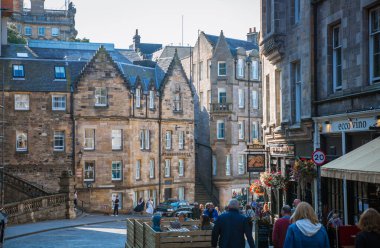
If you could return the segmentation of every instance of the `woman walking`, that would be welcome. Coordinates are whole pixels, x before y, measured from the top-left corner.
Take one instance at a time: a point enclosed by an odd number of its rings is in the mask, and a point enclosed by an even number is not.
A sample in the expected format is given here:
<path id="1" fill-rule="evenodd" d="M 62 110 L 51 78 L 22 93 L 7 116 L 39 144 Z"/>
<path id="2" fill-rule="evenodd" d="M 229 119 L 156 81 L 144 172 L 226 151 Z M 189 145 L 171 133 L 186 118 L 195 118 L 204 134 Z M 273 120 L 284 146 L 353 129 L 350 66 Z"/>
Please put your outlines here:
<path id="1" fill-rule="evenodd" d="M 295 211 L 290 220 L 293 224 L 290 225 L 287 231 L 285 242 L 283 248 L 329 248 L 330 246 L 327 234 L 325 228 L 319 223 L 316 215 L 313 208 L 306 202 L 300 202 L 295 210 Z"/>
<path id="2" fill-rule="evenodd" d="M 152 215 L 154 211 L 153 205 L 153 201 L 150 199 L 147 200 L 146 209 L 146 213 Z"/>
<path id="3" fill-rule="evenodd" d="M 361 230 L 356 236 L 355 245 L 356 248 L 374 248 L 379 247 L 380 241 L 380 215 L 375 209 L 371 208 L 369 208 L 361 215 L 358 226 Z"/>
<path id="4" fill-rule="evenodd" d="M 137 206 L 134 208 L 134 211 L 137 213 L 141 213 L 142 216 L 144 209 L 144 205 L 145 203 L 142 197 L 139 199 Z"/>

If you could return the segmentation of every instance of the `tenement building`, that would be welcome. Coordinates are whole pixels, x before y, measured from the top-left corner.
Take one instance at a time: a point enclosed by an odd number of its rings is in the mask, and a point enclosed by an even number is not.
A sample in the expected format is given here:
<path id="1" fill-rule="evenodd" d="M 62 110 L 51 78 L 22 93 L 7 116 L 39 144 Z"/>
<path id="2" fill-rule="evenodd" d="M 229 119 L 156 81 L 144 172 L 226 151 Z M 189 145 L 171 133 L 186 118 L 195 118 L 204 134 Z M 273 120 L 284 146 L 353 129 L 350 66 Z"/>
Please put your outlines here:
<path id="1" fill-rule="evenodd" d="M 329 1 L 320 1 L 313 6 L 315 12 L 314 27 L 316 31 L 315 42 L 316 76 L 315 113 L 314 117 L 315 133 L 314 148 L 323 150 L 327 155 L 328 164 L 322 167 L 322 209 L 334 209 L 340 212 L 346 224 L 354 224 L 358 222 L 361 212 L 370 207 L 380 210 L 380 200 L 379 196 L 380 184 L 380 122 L 380 2 L 372 0 L 357 0 L 353 1 L 331 0 Z"/>
<path id="2" fill-rule="evenodd" d="M 113 44 L 80 43 L 51 41 L 34 41 L 29 42 L 28 46 L 11 44 L 2 46 L 0 78 L 4 78 L 5 91 L 6 147 L 5 153 L 6 171 L 12 175 L 49 192 L 55 192 L 59 189 L 58 178 L 63 170 L 70 170 L 75 177 L 79 201 L 91 210 L 108 211 L 112 206 L 112 199 L 118 195 L 121 203 L 120 208 L 124 211 L 129 211 L 136 203 L 139 197 L 150 198 L 156 203 L 169 198 L 176 198 L 194 201 L 195 168 L 194 119 L 193 91 L 176 52 L 170 57 L 160 59 L 150 67 L 135 65 L 140 57 L 132 50 L 115 48 Z"/>
<path id="3" fill-rule="evenodd" d="M 261 17 L 260 50 L 262 65 L 263 97 L 263 134 L 265 145 L 269 151 L 267 171 L 278 172 L 288 177 L 296 157 L 310 159 L 313 151 L 313 121 L 312 123 L 314 87 L 311 55 L 313 51 L 311 40 L 312 33 L 311 24 L 312 6 L 310 1 L 294 0 L 290 1 L 274 0 L 261 0 Z M 297 197 L 312 203 L 312 193 L 314 186 L 312 181 L 300 185 L 295 181 L 290 183 L 287 192 L 279 191 L 279 201 L 272 201 L 272 210 L 278 213 L 282 205 L 286 203 L 291 205 L 292 201 Z M 268 194 L 278 193 L 273 191 Z"/>
<path id="4" fill-rule="evenodd" d="M 24 8 L 24 0 L 13 0 L 13 15 L 10 19 L 10 24 L 14 24 L 21 35 L 28 39 L 47 40 L 56 40 L 65 41 L 74 40 L 77 35 L 77 31 L 75 28 L 75 19 L 76 9 L 71 1 L 65 1 L 70 3 L 67 5 L 65 10 L 45 9 L 44 4 L 46 0 L 30 0 L 31 6 L 30 8 Z"/>
<path id="5" fill-rule="evenodd" d="M 261 95 L 261 88 L 260 65 L 256 31 L 251 29 L 247 36 L 247 40 L 242 40 L 226 38 L 222 32 L 217 36 L 201 32 L 193 49 L 191 56 L 183 59 L 184 66 L 197 93 L 196 112 L 197 178 L 206 188 L 211 200 L 218 202 L 220 206 L 225 206 L 231 197 L 236 197 L 243 202 L 247 202 L 247 185 L 249 185 L 249 174 L 246 170 L 245 163 L 247 144 L 261 141 L 262 107 L 260 103 Z"/>

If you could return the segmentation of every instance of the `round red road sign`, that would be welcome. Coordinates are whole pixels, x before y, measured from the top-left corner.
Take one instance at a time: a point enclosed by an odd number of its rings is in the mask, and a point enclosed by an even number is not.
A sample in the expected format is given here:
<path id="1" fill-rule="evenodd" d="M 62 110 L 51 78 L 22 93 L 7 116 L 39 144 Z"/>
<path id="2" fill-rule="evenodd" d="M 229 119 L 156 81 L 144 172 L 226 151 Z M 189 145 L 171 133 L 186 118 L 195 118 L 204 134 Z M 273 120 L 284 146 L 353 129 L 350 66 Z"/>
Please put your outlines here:
<path id="1" fill-rule="evenodd" d="M 313 162 L 317 165 L 319 165 L 319 166 L 324 164 L 326 160 L 326 155 L 323 151 L 319 150 L 317 150 L 313 152 L 312 157 Z"/>

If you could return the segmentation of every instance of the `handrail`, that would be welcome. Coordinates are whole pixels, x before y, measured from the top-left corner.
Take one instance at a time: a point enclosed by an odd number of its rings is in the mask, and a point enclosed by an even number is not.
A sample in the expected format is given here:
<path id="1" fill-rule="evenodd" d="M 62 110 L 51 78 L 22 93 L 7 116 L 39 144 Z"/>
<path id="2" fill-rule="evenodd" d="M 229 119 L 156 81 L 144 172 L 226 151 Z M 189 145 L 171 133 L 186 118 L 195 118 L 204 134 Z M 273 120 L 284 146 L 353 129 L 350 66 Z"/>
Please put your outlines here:
<path id="1" fill-rule="evenodd" d="M 42 188 L 39 187 L 23 179 L 5 172 L 4 173 L 4 182 L 9 185 L 18 189 L 24 193 L 31 197 L 37 197 L 51 195 L 51 193 Z"/>

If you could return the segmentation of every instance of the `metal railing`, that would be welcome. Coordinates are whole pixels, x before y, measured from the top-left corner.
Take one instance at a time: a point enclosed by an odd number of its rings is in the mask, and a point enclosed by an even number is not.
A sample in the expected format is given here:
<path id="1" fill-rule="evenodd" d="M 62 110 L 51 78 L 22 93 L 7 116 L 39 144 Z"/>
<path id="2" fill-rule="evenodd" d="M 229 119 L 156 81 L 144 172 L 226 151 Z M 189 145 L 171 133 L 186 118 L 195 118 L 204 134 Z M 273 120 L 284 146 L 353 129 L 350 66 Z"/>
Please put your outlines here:
<path id="1" fill-rule="evenodd" d="M 233 111 L 233 107 L 232 103 L 211 103 L 210 106 L 211 112 L 216 113 L 226 113 L 231 112 Z"/>

